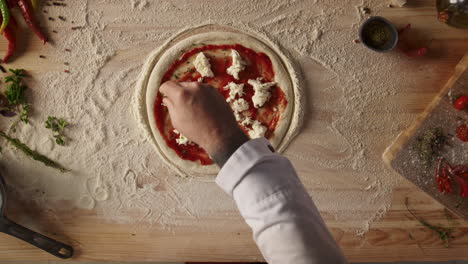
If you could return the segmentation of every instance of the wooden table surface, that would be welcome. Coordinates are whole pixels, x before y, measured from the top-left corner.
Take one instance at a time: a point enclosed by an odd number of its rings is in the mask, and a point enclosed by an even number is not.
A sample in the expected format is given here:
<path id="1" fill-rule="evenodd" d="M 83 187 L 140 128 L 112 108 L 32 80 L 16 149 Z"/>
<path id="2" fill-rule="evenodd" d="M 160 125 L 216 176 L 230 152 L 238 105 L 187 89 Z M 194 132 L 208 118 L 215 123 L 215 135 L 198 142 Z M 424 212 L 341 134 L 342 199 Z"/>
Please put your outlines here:
<path id="1" fill-rule="evenodd" d="M 133 232 L 125 225 L 115 224 L 104 221 L 93 211 L 77 210 L 61 217 L 62 226 L 49 227 L 48 223 L 52 221 L 52 216 L 29 205 L 24 205 L 16 201 L 16 206 L 9 210 L 14 220 L 29 215 L 34 215 L 43 232 L 56 238 L 72 243 L 76 250 L 76 260 L 108 261 L 257 261 L 262 259 L 253 241 L 249 230 L 235 209 L 198 220 L 207 223 L 223 223 L 223 229 L 201 230 L 188 226 L 178 227 L 168 230 L 161 226 L 140 232 Z M 334 236 L 351 262 L 371 261 L 440 260 L 468 259 L 468 224 L 456 218 L 456 230 L 450 248 L 445 248 L 443 244 L 433 232 L 425 228 L 407 213 L 404 204 L 405 198 L 410 197 L 411 206 L 417 210 L 418 215 L 431 222 L 447 224 L 444 210 L 440 205 L 404 179 L 394 190 L 391 206 L 383 218 L 371 224 L 369 232 L 359 236 L 346 230 L 353 225 L 336 219 L 325 211 L 324 217 Z M 468 50 L 468 31 L 452 29 L 438 22 L 435 18 L 434 1 L 410 1 L 407 8 L 385 8 L 380 14 L 399 26 L 409 23 L 417 25 L 420 30 L 434 37 L 434 43 L 439 49 L 428 57 L 422 59 L 426 63 L 439 65 L 437 74 L 414 70 L 415 83 L 421 83 L 404 94 L 389 98 L 402 110 L 396 113 L 382 111 L 379 115 L 399 115 L 403 113 L 414 119 L 432 99 L 450 76 L 456 64 Z M 0 234 L 0 260 L 55 260 L 55 258 L 22 242 Z M 20 43 L 21 49 L 28 50 L 10 66 L 37 69 L 44 66 L 36 64 L 41 44 L 34 38 L 29 38 L 27 43 Z M 293 162 L 304 179 L 313 173 L 342 174 L 347 172 L 340 169 L 327 170 L 292 157 Z M 308 136 L 314 136 L 314 127 L 328 124 L 328 119 L 317 115 L 313 124 L 305 127 L 300 137 L 292 143 L 291 148 L 298 148 Z M 376 152 L 375 159 L 379 159 L 390 140 L 375 145 Z M 314 65 L 302 65 L 304 73 L 311 73 L 316 70 Z M 61 68 L 51 62 L 42 63 L 57 71 Z M 345 188 L 352 182 L 341 182 L 337 189 Z M 0 42 L 1 53 L 5 50 L 6 43 L 2 38 Z M 315 187 L 306 181 L 308 190 L 313 191 Z M 330 155 L 316 150 L 313 155 Z M 317 90 L 328 84 L 323 83 L 313 88 Z M 139 53 L 137 60 L 144 60 L 144 54 Z M 424 97 L 417 92 L 424 91 Z"/>

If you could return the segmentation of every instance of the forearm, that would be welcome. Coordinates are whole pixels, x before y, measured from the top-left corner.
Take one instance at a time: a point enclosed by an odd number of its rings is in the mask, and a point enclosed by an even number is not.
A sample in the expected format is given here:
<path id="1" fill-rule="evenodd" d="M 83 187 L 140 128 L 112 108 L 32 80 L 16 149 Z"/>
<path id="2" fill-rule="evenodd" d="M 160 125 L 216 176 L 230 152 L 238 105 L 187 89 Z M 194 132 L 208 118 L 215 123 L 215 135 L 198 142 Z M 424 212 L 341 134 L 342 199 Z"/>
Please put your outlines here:
<path id="1" fill-rule="evenodd" d="M 227 192 L 232 195 L 241 213 L 248 225 L 252 228 L 256 242 L 265 258 L 270 264 L 279 263 L 346 263 L 342 253 L 329 233 L 316 208 L 297 176 L 290 162 L 285 158 L 275 154 L 268 147 L 264 138 L 245 143 L 231 158 L 222 169 L 217 179 L 218 184 Z"/>

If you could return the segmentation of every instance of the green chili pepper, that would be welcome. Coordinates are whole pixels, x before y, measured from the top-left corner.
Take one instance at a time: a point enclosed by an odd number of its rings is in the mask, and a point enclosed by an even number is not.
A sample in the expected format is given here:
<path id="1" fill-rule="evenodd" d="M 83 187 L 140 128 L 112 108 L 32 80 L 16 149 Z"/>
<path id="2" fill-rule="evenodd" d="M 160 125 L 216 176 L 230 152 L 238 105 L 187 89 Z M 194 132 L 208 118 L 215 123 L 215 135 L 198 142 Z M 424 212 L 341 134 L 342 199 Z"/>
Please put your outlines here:
<path id="1" fill-rule="evenodd" d="M 2 23 L 0 27 L 0 34 L 4 34 L 3 33 L 6 28 L 8 24 L 10 19 L 10 15 L 9 8 L 7 4 L 6 0 L 0 0 L 0 9 L 2 17 Z"/>
<path id="2" fill-rule="evenodd" d="M 37 4 L 38 0 L 31 0 L 32 7 L 35 9 L 37 8 Z"/>

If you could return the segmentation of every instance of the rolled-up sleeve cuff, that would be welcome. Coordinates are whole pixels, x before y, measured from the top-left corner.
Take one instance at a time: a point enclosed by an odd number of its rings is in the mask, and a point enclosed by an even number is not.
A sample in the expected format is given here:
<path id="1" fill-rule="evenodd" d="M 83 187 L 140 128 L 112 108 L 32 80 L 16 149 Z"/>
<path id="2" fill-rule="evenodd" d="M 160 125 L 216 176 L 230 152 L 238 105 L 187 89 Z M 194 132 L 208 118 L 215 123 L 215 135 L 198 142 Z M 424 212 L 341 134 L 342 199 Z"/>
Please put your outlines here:
<path id="1" fill-rule="evenodd" d="M 228 194 L 232 196 L 234 188 L 235 188 L 247 173 L 260 159 L 267 155 L 271 155 L 273 149 L 270 145 L 269 141 L 264 138 L 257 138 L 249 141 L 245 143 L 235 151 L 225 164 L 221 169 L 216 179 L 216 184 Z"/>

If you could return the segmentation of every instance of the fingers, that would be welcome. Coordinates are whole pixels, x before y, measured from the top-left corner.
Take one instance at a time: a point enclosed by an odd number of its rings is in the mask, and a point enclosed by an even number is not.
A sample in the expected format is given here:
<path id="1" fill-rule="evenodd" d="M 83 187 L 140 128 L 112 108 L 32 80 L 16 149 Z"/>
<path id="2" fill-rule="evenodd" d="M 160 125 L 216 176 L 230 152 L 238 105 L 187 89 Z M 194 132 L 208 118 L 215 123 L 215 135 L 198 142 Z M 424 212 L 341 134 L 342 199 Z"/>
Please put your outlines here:
<path id="1" fill-rule="evenodd" d="M 171 100 L 166 97 L 164 98 L 163 99 L 163 103 L 167 108 L 169 115 L 173 121 L 174 118 L 175 110 L 175 108 Z"/>
<path id="2" fill-rule="evenodd" d="M 161 85 L 160 90 L 160 91 L 164 96 L 168 98 L 174 103 L 182 102 L 189 98 L 192 93 L 197 90 L 200 86 L 197 82 L 183 82 L 177 83 L 172 81 L 168 81 Z"/>
<path id="3" fill-rule="evenodd" d="M 182 82 L 179 84 L 192 91 L 200 89 L 205 89 L 209 88 L 214 89 L 214 87 L 209 84 L 196 82 Z"/>
<path id="4" fill-rule="evenodd" d="M 169 109 L 169 112 L 172 108 L 173 110 L 173 104 L 171 100 L 166 97 L 162 99 L 162 101 L 165 106 Z"/>
<path id="5" fill-rule="evenodd" d="M 212 88 L 212 86 L 208 84 L 203 84 L 196 82 L 181 82 L 167 81 L 160 86 L 160 92 L 166 96 L 170 98 L 174 97 L 184 89 L 192 91 L 203 87 L 204 88 Z"/>
<path id="6" fill-rule="evenodd" d="M 194 91 L 202 89 L 206 89 L 211 88 L 209 89 L 214 89 L 214 87 L 209 84 L 196 82 L 180 82 L 179 84 L 185 88 L 190 91 Z"/>
<path id="7" fill-rule="evenodd" d="M 187 88 L 191 89 L 195 88 L 199 86 L 199 83 L 197 82 L 180 82 L 179 84 L 184 87 Z"/>
<path id="8" fill-rule="evenodd" d="M 172 81 L 167 81 L 160 86 L 160 92 L 165 96 L 172 100 L 173 99 L 182 91 L 183 91 L 184 87 L 177 83 Z"/>

